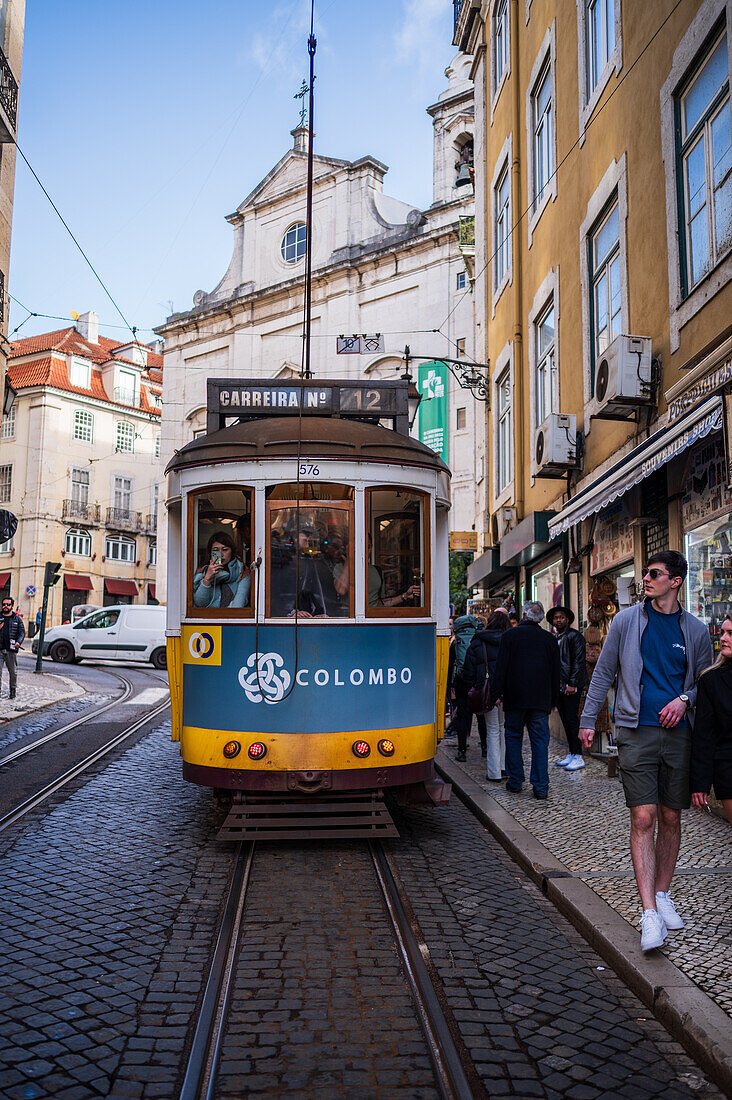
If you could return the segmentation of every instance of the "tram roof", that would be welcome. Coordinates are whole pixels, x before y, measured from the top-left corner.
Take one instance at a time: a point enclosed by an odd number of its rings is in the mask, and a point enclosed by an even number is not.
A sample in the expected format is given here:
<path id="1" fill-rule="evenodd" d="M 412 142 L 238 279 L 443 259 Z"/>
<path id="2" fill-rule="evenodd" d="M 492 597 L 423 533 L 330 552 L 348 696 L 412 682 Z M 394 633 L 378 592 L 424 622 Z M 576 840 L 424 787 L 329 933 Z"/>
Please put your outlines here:
<path id="1" fill-rule="evenodd" d="M 309 458 L 334 459 L 424 467 L 450 473 L 449 468 L 435 452 L 419 441 L 381 426 L 358 420 L 310 416 L 301 418 L 293 417 L 268 417 L 238 423 L 195 439 L 176 452 L 166 469 L 166 473 L 194 466 L 305 455 Z"/>

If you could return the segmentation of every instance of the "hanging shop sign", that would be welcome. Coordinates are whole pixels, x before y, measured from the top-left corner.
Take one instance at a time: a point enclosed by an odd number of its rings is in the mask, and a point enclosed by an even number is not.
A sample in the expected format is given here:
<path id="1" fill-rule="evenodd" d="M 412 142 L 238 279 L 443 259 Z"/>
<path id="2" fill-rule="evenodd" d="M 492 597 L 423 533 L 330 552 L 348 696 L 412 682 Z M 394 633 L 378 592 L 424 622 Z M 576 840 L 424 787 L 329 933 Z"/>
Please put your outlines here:
<path id="1" fill-rule="evenodd" d="M 685 531 L 694 528 L 718 514 L 732 510 L 732 491 L 728 486 L 728 470 L 723 441 L 721 435 L 716 434 L 696 447 L 690 457 L 682 503 L 682 518 Z"/>
<path id="2" fill-rule="evenodd" d="M 418 371 L 418 385 L 421 398 L 419 409 L 419 440 L 437 453 L 447 465 L 448 459 L 448 415 L 447 392 L 448 367 L 445 363 L 437 361 L 420 364 Z"/>
<path id="3" fill-rule="evenodd" d="M 710 373 L 701 378 L 676 398 L 671 401 L 668 406 L 669 418 L 669 423 L 673 423 L 689 410 L 720 389 L 732 380 L 732 357 Z"/>
<path id="4" fill-rule="evenodd" d="M 591 556 L 590 571 L 592 575 L 605 572 L 615 567 L 633 556 L 633 534 L 632 519 L 626 503 L 621 500 L 613 503 L 599 514 L 594 534 L 594 543 Z"/>
<path id="5" fill-rule="evenodd" d="M 477 542 L 477 532 L 471 531 L 467 532 L 450 532 L 449 537 L 449 549 L 452 551 L 468 551 L 477 552 L 478 547 Z"/>

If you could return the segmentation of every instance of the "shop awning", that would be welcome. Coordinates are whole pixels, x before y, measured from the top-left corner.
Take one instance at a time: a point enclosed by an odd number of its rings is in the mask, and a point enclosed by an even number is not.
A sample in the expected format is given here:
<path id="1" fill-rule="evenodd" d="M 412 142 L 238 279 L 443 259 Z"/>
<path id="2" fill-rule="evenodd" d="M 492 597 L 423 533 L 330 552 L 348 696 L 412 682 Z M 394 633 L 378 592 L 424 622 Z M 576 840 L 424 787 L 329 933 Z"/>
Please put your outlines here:
<path id="1" fill-rule="evenodd" d="M 121 579 L 105 579 L 104 583 L 108 593 L 111 595 L 137 596 L 138 592 L 137 586 L 134 581 Z"/>
<path id="2" fill-rule="evenodd" d="M 552 511 L 536 511 L 529 514 L 505 535 L 500 541 L 500 564 L 504 567 L 517 567 L 527 565 L 550 549 L 552 541 L 555 536 L 550 533 L 549 524 L 556 514 Z"/>
<path id="3" fill-rule="evenodd" d="M 0 575 L 0 588 L 5 587 L 10 578 L 11 574 L 10 572 L 2 572 Z"/>
<path id="4" fill-rule="evenodd" d="M 150 598 L 156 599 L 156 587 L 155 583 L 148 583 L 148 590 Z"/>
<path id="5" fill-rule="evenodd" d="M 570 500 L 548 524 L 551 537 L 556 538 L 571 527 L 604 508 L 663 465 L 713 431 L 722 427 L 722 397 L 715 396 L 670 426 L 665 427 L 652 435 Z"/>
<path id="6" fill-rule="evenodd" d="M 471 587 L 481 583 L 489 587 L 514 576 L 513 569 L 500 566 L 500 551 L 496 546 L 486 551 L 468 565 L 467 574 L 467 586 Z"/>
<path id="7" fill-rule="evenodd" d="M 76 575 L 66 574 L 64 577 L 64 583 L 67 590 L 76 591 L 87 591 L 92 590 L 93 586 L 90 576 L 84 575 Z"/>

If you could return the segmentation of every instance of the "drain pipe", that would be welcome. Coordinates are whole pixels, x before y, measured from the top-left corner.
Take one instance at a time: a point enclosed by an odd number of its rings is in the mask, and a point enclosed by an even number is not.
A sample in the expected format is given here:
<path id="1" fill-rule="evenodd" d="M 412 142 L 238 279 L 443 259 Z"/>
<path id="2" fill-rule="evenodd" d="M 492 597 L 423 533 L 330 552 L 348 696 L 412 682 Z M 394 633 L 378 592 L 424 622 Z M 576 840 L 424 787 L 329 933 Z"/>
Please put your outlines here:
<path id="1" fill-rule="evenodd" d="M 519 217 L 521 209 L 521 164 L 520 151 L 521 127 L 521 101 L 519 71 L 519 31 L 520 23 L 519 0 L 511 0 L 511 73 L 513 92 L 512 188 L 513 248 L 512 260 L 513 264 L 514 319 L 513 330 L 513 366 L 515 418 L 514 423 L 515 462 L 514 471 L 514 496 L 518 521 L 524 518 L 524 477 L 525 461 L 524 416 L 523 340 L 522 289 L 522 251 L 521 244 L 522 222 Z"/>

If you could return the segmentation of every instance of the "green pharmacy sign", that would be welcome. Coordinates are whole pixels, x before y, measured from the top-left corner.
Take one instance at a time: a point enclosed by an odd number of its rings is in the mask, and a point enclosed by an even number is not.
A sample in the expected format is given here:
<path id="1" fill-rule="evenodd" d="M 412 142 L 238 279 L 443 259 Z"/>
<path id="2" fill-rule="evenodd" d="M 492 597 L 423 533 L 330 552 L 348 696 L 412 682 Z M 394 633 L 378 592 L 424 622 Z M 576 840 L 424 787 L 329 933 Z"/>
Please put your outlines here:
<path id="1" fill-rule="evenodd" d="M 448 369 L 445 363 L 436 361 L 419 365 L 418 371 L 418 386 L 421 397 L 419 408 L 419 440 L 438 454 L 444 462 L 448 463 L 448 408 L 447 391 Z"/>

